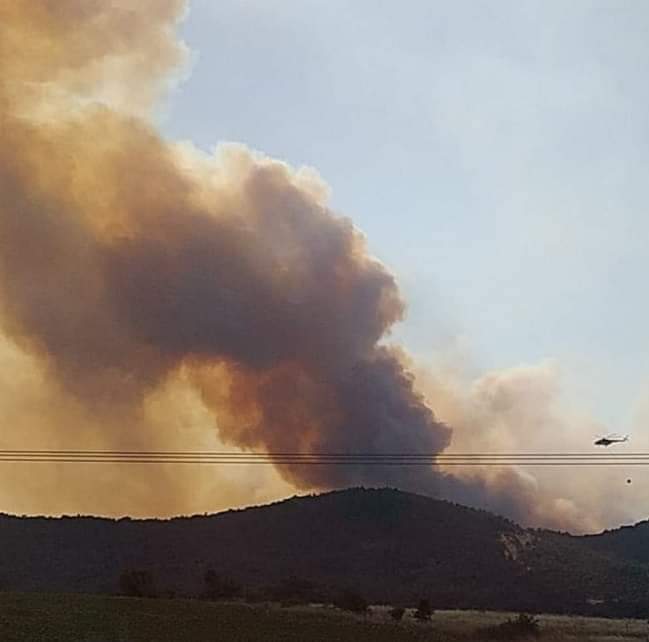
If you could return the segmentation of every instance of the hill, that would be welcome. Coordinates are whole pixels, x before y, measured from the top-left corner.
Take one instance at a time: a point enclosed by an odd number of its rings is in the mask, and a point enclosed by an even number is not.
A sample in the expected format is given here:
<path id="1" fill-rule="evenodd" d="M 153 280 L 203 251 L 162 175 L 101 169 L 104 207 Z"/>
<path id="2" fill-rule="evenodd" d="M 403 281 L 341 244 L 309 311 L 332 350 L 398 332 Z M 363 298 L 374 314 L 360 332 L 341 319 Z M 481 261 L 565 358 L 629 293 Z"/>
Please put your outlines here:
<path id="1" fill-rule="evenodd" d="M 584 540 L 592 549 L 613 555 L 619 558 L 643 564 L 649 564 L 649 521 L 644 521 L 632 526 L 624 526 L 617 529 L 604 531 L 602 534 L 585 536 Z"/>
<path id="2" fill-rule="evenodd" d="M 361 592 L 369 601 L 410 604 L 425 596 L 438 608 L 472 608 L 544 611 L 615 615 L 643 615 L 648 612 L 649 568 L 641 550 L 642 535 L 629 535 L 646 531 L 643 525 L 593 537 L 577 537 L 548 531 L 528 530 L 494 514 L 391 489 L 352 489 L 315 496 L 297 497 L 274 504 L 213 515 L 163 520 L 114 520 L 86 517 L 47 518 L 0 516 L 0 589 L 18 591 L 116 593 L 122 571 L 148 570 L 160 591 L 193 596 L 203 592 L 205 571 L 212 569 L 218 577 L 233 579 L 251 595 L 328 599 L 346 588 Z"/>

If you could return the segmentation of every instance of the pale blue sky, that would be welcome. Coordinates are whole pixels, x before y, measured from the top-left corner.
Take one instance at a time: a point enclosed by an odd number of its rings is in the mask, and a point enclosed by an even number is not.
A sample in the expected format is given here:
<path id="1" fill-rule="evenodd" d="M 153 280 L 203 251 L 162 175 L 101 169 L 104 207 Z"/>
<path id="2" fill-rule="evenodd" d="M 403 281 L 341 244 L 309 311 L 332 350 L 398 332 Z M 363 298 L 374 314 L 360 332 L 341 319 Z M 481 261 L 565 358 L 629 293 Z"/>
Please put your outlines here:
<path id="1" fill-rule="evenodd" d="M 195 54 L 191 75 L 173 94 L 162 124 L 168 138 L 189 139 L 206 150 L 223 141 L 237 141 L 293 164 L 314 166 L 332 188 L 332 207 L 350 217 L 367 236 L 370 249 L 396 273 L 409 306 L 409 318 L 396 332 L 414 354 L 429 360 L 449 346 L 460 345 L 474 372 L 554 358 L 561 364 L 567 396 L 616 430 L 627 428 L 631 408 L 649 390 L 649 304 L 645 295 L 649 261 L 649 178 L 649 4 L 641 0 L 618 2 L 513 1 L 251 0 L 195 0 L 180 33 Z"/>

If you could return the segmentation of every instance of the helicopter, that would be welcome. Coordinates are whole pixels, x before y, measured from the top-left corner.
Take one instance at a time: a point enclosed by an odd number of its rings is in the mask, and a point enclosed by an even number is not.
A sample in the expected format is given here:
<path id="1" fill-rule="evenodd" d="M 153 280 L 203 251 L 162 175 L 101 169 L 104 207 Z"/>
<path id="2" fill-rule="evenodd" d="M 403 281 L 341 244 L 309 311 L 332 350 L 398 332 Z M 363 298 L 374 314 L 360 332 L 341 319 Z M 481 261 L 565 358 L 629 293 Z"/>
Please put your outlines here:
<path id="1" fill-rule="evenodd" d="M 617 435 L 611 434 L 598 438 L 594 443 L 594 445 L 599 446 L 607 447 L 613 444 L 627 442 L 628 440 L 628 434 L 623 437 Z"/>

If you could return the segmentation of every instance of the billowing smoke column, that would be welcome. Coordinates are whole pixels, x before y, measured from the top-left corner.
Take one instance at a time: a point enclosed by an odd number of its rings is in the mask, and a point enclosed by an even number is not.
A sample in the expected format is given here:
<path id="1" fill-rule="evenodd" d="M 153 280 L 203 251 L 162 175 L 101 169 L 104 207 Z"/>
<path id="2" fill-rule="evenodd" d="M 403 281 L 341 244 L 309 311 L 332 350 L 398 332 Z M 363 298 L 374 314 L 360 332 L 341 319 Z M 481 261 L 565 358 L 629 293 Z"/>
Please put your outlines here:
<path id="1" fill-rule="evenodd" d="M 141 41 L 146 45 L 146 60 L 154 61 L 161 50 L 174 62 L 173 48 L 160 26 L 140 19 L 156 15 L 164 26 L 173 12 L 163 4 L 136 10 L 141 22 L 133 27 L 126 6 L 69 1 L 28 3 L 29 9 L 5 8 L 3 36 L 15 28 L 35 50 L 36 60 L 22 58 L 25 47 L 3 52 L 2 72 L 9 68 L 3 99 L 3 117 L 7 125 L 0 168 L 3 202 L 0 217 L 0 279 L 4 325 L 18 342 L 39 354 L 66 389 L 104 414 L 139 405 L 147 394 L 184 367 L 216 416 L 224 440 L 249 449 L 314 452 L 439 451 L 449 443 L 449 433 L 416 393 L 398 358 L 378 342 L 404 312 L 394 279 L 381 264 L 367 254 L 364 241 L 348 220 L 336 217 L 324 204 L 326 194 L 314 176 L 293 174 L 280 163 L 254 157 L 243 149 L 231 148 L 212 161 L 167 146 L 143 121 L 122 115 L 117 110 L 79 104 L 75 115 L 21 119 L 13 107 L 38 109 L 57 90 L 67 109 L 103 79 L 97 69 L 116 67 L 122 75 L 141 63 Z M 315 486 L 371 481 L 378 471 L 337 467 L 335 480 L 329 467 L 286 468 L 283 472 L 297 484 Z"/>
<path id="2" fill-rule="evenodd" d="M 176 1 L 32 0 L 0 4 L 0 113 L 3 143 L 0 151 L 0 303 L 2 328 L 21 348 L 38 357 L 51 380 L 109 423 L 137 415 L 146 398 L 180 373 L 190 381 L 214 415 L 223 441 L 244 449 L 275 452 L 440 452 L 450 443 L 450 428 L 435 419 L 398 355 L 381 341 L 405 311 L 393 276 L 367 252 L 363 238 L 347 219 L 338 217 L 326 207 L 327 189 L 311 172 L 293 172 L 281 163 L 256 156 L 233 145 L 208 158 L 185 146 L 172 146 L 163 141 L 142 116 L 164 86 L 167 73 L 183 56 L 171 33 L 183 3 Z M 490 497 L 483 481 L 462 482 L 428 468 L 281 466 L 282 476 L 298 487 L 328 487 L 364 483 L 388 483 L 476 503 L 488 503 L 520 517 L 525 494 L 500 486 L 496 497 Z"/>

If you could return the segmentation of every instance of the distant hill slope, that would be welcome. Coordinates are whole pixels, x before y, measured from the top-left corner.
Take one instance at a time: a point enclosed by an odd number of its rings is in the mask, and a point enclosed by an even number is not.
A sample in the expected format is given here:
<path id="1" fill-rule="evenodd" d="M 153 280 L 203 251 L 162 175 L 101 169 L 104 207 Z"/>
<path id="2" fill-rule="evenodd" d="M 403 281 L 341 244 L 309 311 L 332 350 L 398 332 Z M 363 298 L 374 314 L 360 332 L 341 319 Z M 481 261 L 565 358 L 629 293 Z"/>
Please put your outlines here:
<path id="1" fill-rule="evenodd" d="M 113 520 L 83 517 L 54 519 L 0 516 L 0 590 L 116 592 L 122 570 L 149 570 L 160 588 L 184 594 L 200 594 L 206 569 L 236 580 L 249 589 L 269 591 L 292 578 L 311 582 L 326 597 L 348 588 L 359 591 L 373 602 L 410 603 L 427 596 L 435 606 L 645 615 L 649 590 L 649 566 L 634 545 L 626 549 L 627 530 L 590 537 L 577 537 L 545 531 L 528 530 L 493 514 L 391 489 L 352 489 L 308 497 L 298 497 L 266 506 L 205 516 L 167 520 Z"/>
<path id="2" fill-rule="evenodd" d="M 626 526 L 613 530 L 608 530 L 600 534 L 585 536 L 584 541 L 594 550 L 614 555 L 622 559 L 643 564 L 649 564 L 649 521 L 644 521 L 632 526 Z"/>

